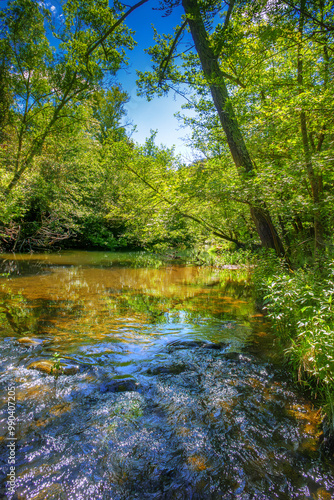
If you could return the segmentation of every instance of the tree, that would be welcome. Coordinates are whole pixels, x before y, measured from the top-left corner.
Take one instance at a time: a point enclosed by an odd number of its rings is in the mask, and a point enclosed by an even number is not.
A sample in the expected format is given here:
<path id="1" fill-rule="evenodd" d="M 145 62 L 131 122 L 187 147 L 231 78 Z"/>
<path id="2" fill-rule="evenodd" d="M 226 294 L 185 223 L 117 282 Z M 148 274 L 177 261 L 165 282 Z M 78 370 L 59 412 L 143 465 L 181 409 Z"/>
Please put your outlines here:
<path id="1" fill-rule="evenodd" d="M 98 140 L 102 143 L 112 134 L 114 140 L 121 140 L 126 138 L 126 127 L 131 123 L 123 124 L 121 122 L 126 114 L 124 106 L 129 100 L 128 94 L 122 91 L 119 86 L 113 86 L 112 88 L 106 91 L 102 89 L 95 92 L 92 97 L 93 109 L 93 116 L 99 124 Z"/>
<path id="2" fill-rule="evenodd" d="M 304 81 L 304 42 L 305 14 L 306 0 L 301 0 L 298 29 L 299 43 L 298 42 L 297 71 L 298 93 L 301 98 L 300 125 L 303 147 L 305 167 L 311 188 L 314 207 L 314 233 L 315 253 L 324 246 L 324 225 L 322 221 L 321 205 L 323 200 L 323 182 L 321 173 L 316 173 L 313 164 L 311 146 L 306 113 L 304 103 L 303 104 L 305 90 Z M 329 56 L 328 51 L 328 44 L 325 36 L 323 41 L 324 45 L 324 56 L 325 66 L 324 83 L 325 91 L 328 84 Z M 325 126 L 323 126 L 323 130 L 321 130 L 317 141 L 317 145 L 312 148 L 317 152 L 321 150 L 325 136 Z M 323 21 L 324 2 L 320 2 L 321 16 Z"/>
<path id="3" fill-rule="evenodd" d="M 300 19 L 300 9 L 287 9 L 278 4 L 275 9 L 262 10 L 256 19 L 251 8 L 240 9 L 233 19 L 232 30 L 221 48 L 224 54 L 222 69 L 226 71 L 233 68 L 242 84 L 234 88 L 233 101 L 238 114 L 240 125 L 248 139 L 248 147 L 257 168 L 256 184 L 266 196 L 267 205 L 278 220 L 288 247 L 301 243 L 305 252 L 307 242 L 313 241 L 316 252 L 323 249 L 330 236 L 330 224 L 333 216 L 331 197 L 333 171 L 331 157 L 333 127 L 332 108 L 333 89 L 329 84 L 333 74 L 333 59 L 330 55 L 332 40 L 327 32 L 318 32 L 318 22 L 323 23 L 320 19 L 331 19 L 333 15 L 328 2 L 313 5 L 311 1 L 306 8 L 304 3 L 302 10 L 306 19 Z"/>
<path id="4" fill-rule="evenodd" d="M 10 107 L 12 103 L 12 97 L 9 90 L 10 84 L 10 77 L 8 69 L 7 56 L 4 48 L 0 42 L 0 144 L 4 144 L 3 143 L 7 137 L 6 131 L 10 122 Z"/>
<path id="5" fill-rule="evenodd" d="M 185 14 L 186 20 L 181 28 L 177 29 L 175 40 L 179 38 L 181 30 L 187 23 L 199 58 L 205 81 L 209 88 L 220 122 L 225 133 L 232 157 L 240 176 L 246 180 L 255 174 L 254 165 L 237 122 L 236 116 L 230 99 L 225 81 L 225 75 L 222 71 L 218 62 L 218 55 L 210 40 L 205 27 L 205 18 L 210 11 L 215 10 L 214 2 L 207 2 L 200 5 L 197 0 L 182 0 L 182 4 Z M 252 217 L 263 246 L 275 249 L 278 254 L 284 254 L 283 245 L 271 219 L 265 203 L 258 199 L 250 204 Z M 171 54 L 175 47 L 175 42 L 164 47 L 169 49 L 169 53 L 165 55 L 159 66 L 159 84 L 163 79 L 171 58 Z M 226 16 L 224 31 L 227 27 L 233 6 L 233 1 Z M 181 2 L 164 2 L 171 7 Z M 155 49 L 155 54 L 159 54 L 159 50 Z M 167 74 L 173 78 L 172 72 Z"/>
<path id="6" fill-rule="evenodd" d="M 224 191 L 224 185 L 238 183 L 235 173 L 230 170 L 226 173 L 219 172 L 214 161 L 204 164 L 183 165 L 174 155 L 173 150 L 155 144 L 155 134 L 154 130 L 142 147 L 131 147 L 122 143 L 104 144 L 105 163 L 114 185 L 118 185 L 118 194 L 109 203 L 110 217 L 121 217 L 127 221 L 127 234 L 135 235 L 138 241 L 145 246 L 164 243 L 171 245 L 186 245 L 198 239 L 206 239 L 212 235 L 223 239 L 240 248 L 253 245 L 252 239 L 248 233 L 250 222 L 244 206 L 240 209 L 238 202 L 231 198 L 231 187 Z M 112 188 L 108 185 L 107 192 Z"/>
<path id="7" fill-rule="evenodd" d="M 207 130 L 217 141 L 213 149 L 226 162 L 225 141 L 219 132 L 219 123 L 224 131 L 227 145 L 240 176 L 242 188 L 239 199 L 250 205 L 253 219 L 264 246 L 274 247 L 278 253 L 282 253 L 281 237 L 285 237 L 288 246 L 287 225 L 299 225 L 298 209 L 287 214 L 285 198 L 281 214 L 275 207 L 275 202 L 282 207 L 280 197 L 280 180 L 292 175 L 296 186 L 303 190 L 299 173 L 294 166 L 303 160 L 306 176 L 306 199 L 311 194 L 307 218 L 314 217 L 315 245 L 321 247 L 325 233 L 324 218 L 329 209 L 324 206 L 325 197 L 319 168 L 323 170 L 324 164 L 321 154 L 330 146 L 331 124 L 325 108 L 330 102 L 328 98 L 331 91 L 328 84 L 332 69 L 330 42 L 333 13 L 328 2 L 298 4 L 290 1 L 291 9 L 279 3 L 269 2 L 253 3 L 232 1 L 226 4 L 224 25 L 215 22 L 215 17 L 223 8 L 223 2 L 211 1 L 183 0 L 182 5 L 186 14 L 184 23 L 175 29 L 174 36 L 156 35 L 157 44 L 149 50 L 154 64 L 152 73 L 140 73 L 140 90 L 149 95 L 167 93 L 171 88 L 179 91 L 187 84 L 196 92 L 197 97 L 188 97 L 187 107 L 191 107 L 199 113 L 199 119 L 193 121 L 197 138 L 204 144 Z M 181 33 L 188 24 L 195 50 L 189 45 L 177 54 L 176 49 L 182 38 Z M 282 150 L 289 143 L 293 144 L 295 158 L 283 158 L 281 154 L 272 155 L 274 143 Z M 163 7 L 173 8 L 182 2 L 163 2 Z M 299 132 L 296 128 L 296 111 L 300 108 Z M 311 113 L 307 101 L 311 96 L 314 108 Z M 294 192 L 289 189 L 289 195 L 297 202 Z M 278 118 L 288 109 L 283 121 Z M 284 74 L 284 80 L 279 81 L 279 74 Z M 275 228 L 280 227 L 281 238 Z M 277 192 L 277 199 L 273 197 L 272 192 Z M 314 30 L 322 26 L 321 33 Z M 212 100 L 207 99 L 209 90 Z M 264 165 L 267 172 L 263 176 Z M 303 66 L 303 57 L 307 62 Z"/>
<path id="8" fill-rule="evenodd" d="M 118 140 L 128 140 L 120 122 L 124 114 L 124 104 L 128 96 L 114 83 L 116 71 L 126 63 L 125 49 L 131 49 L 134 43 L 129 29 L 122 22 L 135 8 L 124 12 L 118 3 L 110 7 L 103 1 L 76 2 L 69 0 L 63 4 L 61 12 L 55 18 L 38 2 L 31 0 L 13 0 L 0 14 L 0 60 L 1 64 L 0 85 L 1 129 L 3 145 L 0 149 L 0 187 L 2 239 L 7 248 L 28 249 L 47 246 L 77 233 L 84 218 L 102 220 L 104 203 L 99 197 L 99 208 L 96 202 L 98 195 L 104 194 L 105 177 L 100 150 L 95 137 L 102 141 L 108 136 Z M 102 85 L 109 83 L 110 91 L 104 92 Z M 87 149 L 92 157 L 87 159 Z"/>
<path id="9" fill-rule="evenodd" d="M 106 74 L 114 75 L 125 61 L 125 48 L 132 48 L 133 40 L 127 27 L 121 22 L 129 12 L 124 14 L 117 3 L 110 8 L 101 0 L 80 3 L 69 0 L 63 5 L 62 20 L 57 26 L 52 23 L 48 11 L 32 0 L 13 0 L 1 13 L 1 53 L 7 56 L 2 58 L 6 66 L 5 71 L 11 74 L 10 85 L 10 93 L 13 97 L 14 137 L 12 141 L 11 156 L 6 168 L 4 192 L 8 196 L 25 174 L 33 169 L 35 159 L 56 127 L 65 127 L 69 117 L 73 120 L 77 120 L 77 106 L 86 101 L 102 82 Z M 49 41 L 51 34 L 58 39 L 58 50 L 51 46 Z M 109 28 L 101 38 L 101 27 L 107 24 Z M 47 28 L 52 32 L 46 37 Z"/>

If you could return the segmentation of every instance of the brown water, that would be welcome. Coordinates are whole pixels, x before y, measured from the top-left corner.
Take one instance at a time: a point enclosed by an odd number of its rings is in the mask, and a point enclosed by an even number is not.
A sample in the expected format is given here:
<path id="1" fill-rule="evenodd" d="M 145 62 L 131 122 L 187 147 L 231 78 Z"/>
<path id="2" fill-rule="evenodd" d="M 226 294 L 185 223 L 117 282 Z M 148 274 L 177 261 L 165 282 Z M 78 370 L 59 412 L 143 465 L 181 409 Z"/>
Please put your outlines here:
<path id="1" fill-rule="evenodd" d="M 329 499 L 334 497 L 334 467 L 319 454 L 319 414 L 292 383 L 281 365 L 264 319 L 253 310 L 248 272 L 218 270 L 165 264 L 145 254 L 115 254 L 99 252 L 65 252 L 59 255 L 1 255 L 0 302 L 0 332 L 1 432 L 0 443 L 2 468 L 0 498 L 6 498 L 8 466 L 7 387 L 14 387 L 16 396 L 16 469 L 15 496 L 8 498 L 33 499 L 243 499 Z M 52 359 L 55 352 L 60 353 L 64 366 L 75 368 L 78 373 L 56 377 L 27 367 L 34 361 Z M 17 342 L 26 337 L 35 341 L 32 345 Z"/>

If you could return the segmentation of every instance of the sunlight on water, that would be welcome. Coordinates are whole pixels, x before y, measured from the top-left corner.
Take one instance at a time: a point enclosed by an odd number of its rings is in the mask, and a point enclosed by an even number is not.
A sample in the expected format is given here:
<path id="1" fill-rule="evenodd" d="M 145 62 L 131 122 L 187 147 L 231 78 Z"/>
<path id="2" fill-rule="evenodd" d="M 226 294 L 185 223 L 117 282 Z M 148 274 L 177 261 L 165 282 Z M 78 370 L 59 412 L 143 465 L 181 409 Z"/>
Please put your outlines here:
<path id="1" fill-rule="evenodd" d="M 226 295 L 226 289 L 242 288 L 238 281 L 230 279 L 222 286 L 212 286 L 219 274 L 203 268 L 171 266 L 163 269 L 117 267 L 118 261 L 106 268 L 95 267 L 93 256 L 82 252 L 78 256 L 78 265 L 74 266 L 74 257 L 72 253 L 63 257 L 51 255 L 48 262 L 44 254 L 40 264 L 40 271 L 38 275 L 13 274 L 1 288 L 7 304 L 5 335 L 28 334 L 37 338 L 52 339 L 53 346 L 63 354 L 68 353 L 70 344 L 71 353 L 84 352 L 97 355 L 108 354 L 108 346 L 117 352 L 123 342 L 128 357 L 130 344 L 135 357 L 138 353 L 138 345 L 155 346 L 162 342 L 162 336 L 175 337 L 179 333 L 193 335 L 197 331 L 202 338 L 205 329 L 209 339 L 223 338 L 226 328 L 219 321 L 232 316 L 247 320 L 252 308 L 248 301 Z M 202 318 L 215 317 L 218 321 L 215 328 Z M 238 332 L 243 339 L 247 336 L 246 329 Z M 27 256 L 25 263 L 33 261 L 31 256 Z M 97 263 L 103 261 L 98 253 Z M 38 262 L 38 256 L 34 256 L 33 262 Z M 196 320 L 202 321 L 202 325 L 196 325 Z M 100 343 L 100 349 L 91 346 Z M 48 267 L 42 266 L 47 261 Z M 118 345 L 115 350 L 113 343 Z"/>
<path id="2" fill-rule="evenodd" d="M 297 391 L 280 365 L 272 336 L 262 315 L 253 309 L 249 276 L 246 271 L 219 271 L 209 268 L 169 265 L 147 254 L 116 254 L 100 252 L 66 252 L 62 254 L 1 256 L 0 301 L 0 373 L 2 386 L 0 443 L 3 468 L 1 498 L 5 495 L 7 469 L 6 428 L 6 387 L 15 387 L 17 424 L 16 487 L 19 499 L 212 499 L 310 499 L 331 498 L 334 493 L 333 467 L 319 456 L 320 414 Z M 60 352 L 64 374 L 56 378 L 51 373 L 54 352 Z"/>

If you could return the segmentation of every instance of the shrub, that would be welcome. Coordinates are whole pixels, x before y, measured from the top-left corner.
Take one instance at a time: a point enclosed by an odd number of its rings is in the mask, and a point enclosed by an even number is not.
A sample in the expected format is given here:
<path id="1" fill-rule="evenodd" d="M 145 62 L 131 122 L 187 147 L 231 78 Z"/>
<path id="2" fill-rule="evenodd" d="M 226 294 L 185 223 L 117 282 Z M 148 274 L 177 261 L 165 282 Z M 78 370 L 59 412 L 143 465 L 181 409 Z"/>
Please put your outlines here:
<path id="1" fill-rule="evenodd" d="M 334 264 L 329 262 L 320 269 L 305 268 L 294 271 L 289 270 L 285 264 L 271 254 L 267 254 L 261 261 L 256 270 L 254 280 L 258 298 L 260 297 L 271 321 L 272 327 L 278 337 L 280 345 L 299 382 L 305 385 L 319 399 L 331 422 L 332 432 L 334 431 L 334 407 L 333 403 L 334 383 L 334 314 L 333 305 L 334 283 Z"/>

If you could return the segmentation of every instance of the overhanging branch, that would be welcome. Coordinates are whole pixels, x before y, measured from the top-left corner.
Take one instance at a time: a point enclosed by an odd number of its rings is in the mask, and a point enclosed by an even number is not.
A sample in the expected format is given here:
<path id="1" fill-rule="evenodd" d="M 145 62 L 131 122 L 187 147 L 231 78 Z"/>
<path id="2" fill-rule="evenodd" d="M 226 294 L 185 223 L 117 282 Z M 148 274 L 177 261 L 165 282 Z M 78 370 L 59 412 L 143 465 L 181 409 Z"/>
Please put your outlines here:
<path id="1" fill-rule="evenodd" d="M 138 172 L 132 167 L 125 163 L 125 168 L 131 172 L 142 182 L 147 186 L 160 197 L 160 199 L 166 202 L 170 206 L 181 216 L 188 219 L 192 220 L 205 228 L 210 231 L 216 236 L 220 238 L 235 243 L 239 248 L 244 248 L 247 246 L 245 244 L 227 235 L 222 231 L 218 228 L 199 216 L 195 216 L 189 213 L 184 212 L 179 208 L 171 200 L 167 198 L 153 185 L 148 181 Z"/>
<path id="2" fill-rule="evenodd" d="M 159 84 L 160 86 L 163 80 L 164 76 L 164 75 L 169 63 L 178 41 L 182 33 L 188 22 L 187 18 L 179 29 L 176 35 L 172 45 L 167 56 L 161 63 L 159 69 Z"/>
<path id="3" fill-rule="evenodd" d="M 147 0 L 142 0 L 130 8 L 127 12 L 116 21 L 110 29 L 106 31 L 106 33 L 89 48 L 86 52 L 85 56 L 87 57 L 100 45 L 104 42 L 107 38 L 133 11 L 145 3 L 149 1 Z"/>

